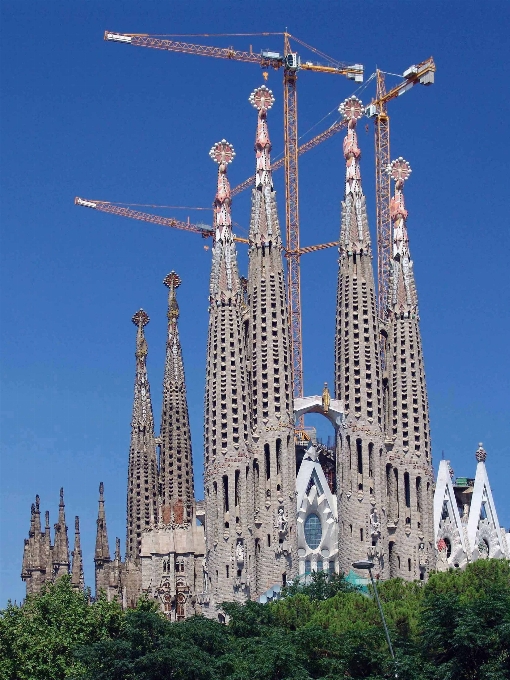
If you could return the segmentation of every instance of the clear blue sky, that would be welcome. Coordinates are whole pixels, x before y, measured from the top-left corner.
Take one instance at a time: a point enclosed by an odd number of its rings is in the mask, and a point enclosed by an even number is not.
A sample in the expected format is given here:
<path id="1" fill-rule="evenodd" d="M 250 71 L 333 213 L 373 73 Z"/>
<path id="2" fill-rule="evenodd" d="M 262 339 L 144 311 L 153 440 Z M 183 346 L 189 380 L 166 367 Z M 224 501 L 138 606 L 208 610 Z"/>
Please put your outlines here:
<path id="1" fill-rule="evenodd" d="M 363 63 L 369 76 L 376 66 L 395 74 L 433 54 L 437 64 L 436 85 L 416 88 L 390 104 L 392 156 L 405 156 L 414 169 L 406 188 L 410 241 L 417 279 L 431 413 L 433 453 L 437 465 L 442 449 L 458 475 L 474 475 L 477 443 L 482 440 L 488 452 L 487 464 L 501 524 L 510 526 L 509 282 L 508 156 L 510 102 L 508 80 L 510 6 L 509 2 L 295 2 L 291 3 L 211 2 L 60 1 L 2 0 L 1 197 L 1 565 L 0 606 L 25 594 L 20 575 L 23 540 L 28 534 L 31 501 L 40 493 L 42 510 L 49 509 L 52 525 L 56 520 L 59 486 L 64 486 L 71 541 L 74 514 L 80 514 L 87 583 L 93 584 L 93 555 L 98 483 L 104 481 L 110 542 L 125 537 L 125 497 L 134 365 L 135 330 L 130 317 L 141 306 L 150 314 L 148 366 L 157 423 L 159 419 L 165 341 L 166 291 L 161 279 L 173 268 L 182 276 L 180 328 L 186 368 L 198 496 L 202 495 L 202 420 L 210 254 L 198 236 L 74 207 L 74 196 L 128 202 L 210 207 L 214 195 L 216 170 L 207 153 L 214 142 L 224 137 L 233 143 L 238 154 L 229 172 L 233 185 L 253 173 L 256 114 L 246 99 L 263 80 L 258 66 L 143 49 L 103 42 L 103 30 L 148 33 L 239 33 L 285 30 L 341 60 Z M 302 258 L 305 393 L 319 393 L 325 380 L 332 384 L 337 253 L 333 249 Z M 303 158 L 300 167 L 302 244 L 314 244 L 338 238 L 344 167 L 340 135 Z M 306 131 L 355 90 L 354 84 L 342 77 L 302 73 L 299 79 L 299 131 Z M 360 126 L 363 183 L 374 228 L 373 130 L 367 132 Z M 269 83 L 278 101 L 268 117 L 275 155 L 283 148 L 281 72 L 270 72 Z M 281 38 L 216 38 L 217 45 L 281 49 Z M 233 219 L 245 228 L 249 219 L 249 195 L 234 199 Z M 207 222 L 211 213 L 168 210 L 161 213 Z M 284 215 L 281 175 L 276 180 L 282 224 Z M 312 132 L 318 132 L 336 119 L 332 114 Z M 360 96 L 367 102 L 375 91 L 369 86 Z"/>

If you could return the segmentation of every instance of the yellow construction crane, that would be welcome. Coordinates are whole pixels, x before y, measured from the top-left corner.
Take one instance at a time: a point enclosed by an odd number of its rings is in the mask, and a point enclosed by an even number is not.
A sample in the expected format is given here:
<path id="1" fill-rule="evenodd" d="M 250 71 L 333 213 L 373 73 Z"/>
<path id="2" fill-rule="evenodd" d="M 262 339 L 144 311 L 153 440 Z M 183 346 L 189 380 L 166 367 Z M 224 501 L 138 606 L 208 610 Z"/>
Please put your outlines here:
<path id="1" fill-rule="evenodd" d="M 390 177 L 387 171 L 390 163 L 390 120 L 387 111 L 387 103 L 403 94 L 417 84 L 421 84 L 427 86 L 433 84 L 436 67 L 432 57 L 418 64 L 411 66 L 403 74 L 404 80 L 390 90 L 386 92 L 385 81 L 385 73 L 380 70 L 376 70 L 376 97 L 365 109 L 365 114 L 370 118 L 374 118 L 375 132 L 376 203 L 376 219 L 378 258 L 378 301 L 379 315 L 382 321 L 386 319 L 392 243 L 392 230 L 389 206 L 391 197 L 390 188 Z"/>
<path id="2" fill-rule="evenodd" d="M 302 337 L 300 279 L 300 269 L 299 264 L 301 253 L 299 235 L 298 147 L 297 77 L 299 71 L 319 72 L 345 76 L 357 82 L 363 81 L 363 66 L 359 64 L 350 65 L 333 60 L 286 32 L 278 34 L 272 33 L 264 33 L 260 35 L 284 35 L 283 52 L 264 50 L 258 53 L 188 43 L 144 34 L 128 34 L 105 31 L 104 40 L 150 48 L 252 63 L 264 68 L 283 69 L 284 99 L 284 154 L 286 201 L 286 246 L 289 310 L 291 329 L 291 350 L 293 369 L 293 386 L 294 396 L 303 397 Z M 300 55 L 291 48 L 291 39 L 330 61 L 330 65 L 301 60 Z"/>
<path id="3" fill-rule="evenodd" d="M 129 218 L 195 233 L 200 235 L 204 238 L 212 238 L 214 234 L 213 230 L 209 226 L 201 224 L 194 224 L 189 221 L 183 221 L 170 217 L 169 218 L 161 216 L 134 210 L 126 206 L 106 201 L 85 199 L 86 198 L 76 197 L 74 201 L 76 205 L 93 209 L 103 212 Z M 338 246 L 338 241 L 324 243 L 300 248 L 300 255 L 333 247 Z M 245 244 L 249 244 L 249 240 L 245 238 L 234 235 L 233 237 L 234 241 Z"/>

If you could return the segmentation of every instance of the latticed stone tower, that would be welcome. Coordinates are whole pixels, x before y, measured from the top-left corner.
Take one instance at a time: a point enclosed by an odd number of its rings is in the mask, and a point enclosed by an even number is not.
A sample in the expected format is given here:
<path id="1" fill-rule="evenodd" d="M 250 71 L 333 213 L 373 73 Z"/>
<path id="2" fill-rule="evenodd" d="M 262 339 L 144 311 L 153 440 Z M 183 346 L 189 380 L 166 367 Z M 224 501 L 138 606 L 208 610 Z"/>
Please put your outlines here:
<path id="1" fill-rule="evenodd" d="M 245 327 L 248 311 L 244 301 L 231 225 L 231 201 L 230 188 L 226 171 L 235 154 L 231 145 L 223 139 L 210 150 L 211 158 L 218 163 L 217 193 L 214 203 L 214 238 L 210 284 L 204 431 L 205 469 L 204 477 L 206 516 L 206 545 L 207 549 L 205 570 L 211 587 L 211 595 L 217 604 L 227 599 L 241 601 L 249 598 L 254 576 L 253 485 L 249 444 L 249 413 L 245 337 Z"/>
<path id="2" fill-rule="evenodd" d="M 200 604 L 209 605 L 209 595 L 202 595 L 203 587 L 202 564 L 205 552 L 203 526 L 199 526 L 195 520 L 197 515 L 194 493 L 190 431 L 183 362 L 178 330 L 179 309 L 176 297 L 176 290 L 181 283 L 178 275 L 173 271 L 165 277 L 164 282 L 169 289 L 168 304 L 168 327 L 163 392 L 162 418 L 160 436 L 159 501 L 160 505 L 158 515 L 148 531 L 143 533 L 140 556 L 141 566 L 141 585 L 143 592 L 159 601 L 160 607 L 170 620 L 180 620 L 201 611 L 197 606 L 197 594 L 201 593 Z"/>
<path id="3" fill-rule="evenodd" d="M 107 565 L 111 562 L 108 538 L 104 499 L 104 486 L 102 481 L 99 486 L 98 516 L 96 522 L 96 537 L 94 558 L 95 572 L 95 592 L 97 597 L 102 589 L 106 590 L 108 584 Z"/>
<path id="4" fill-rule="evenodd" d="M 362 189 L 359 162 L 361 153 L 357 143 L 356 122 L 363 114 L 362 103 L 354 96 L 341 104 L 340 111 L 349 122 L 343 148 L 346 164 L 345 198 L 342 204 L 342 215 L 336 315 L 335 366 L 335 397 L 343 401 L 345 412 L 345 429 L 340 432 L 337 448 L 338 457 L 339 557 L 340 570 L 346 573 L 350 571 L 352 562 L 369 557 L 375 560 L 381 577 L 386 574 L 383 486 L 385 459 L 384 439 L 382 430 L 381 373 L 378 345 L 379 337 L 371 247 L 365 199 Z"/>
<path id="5" fill-rule="evenodd" d="M 64 496 L 64 489 L 60 488 L 60 495 L 58 521 L 54 526 L 54 544 L 52 550 L 53 573 L 54 579 L 62 575 L 69 573 L 70 563 L 68 533 L 68 528 L 66 524 Z"/>
<path id="6" fill-rule="evenodd" d="M 28 539 L 25 539 L 23 557 L 21 578 L 26 584 L 27 595 L 39 593 L 44 584 L 53 582 L 62 575 L 70 574 L 69 547 L 65 514 L 64 493 L 61 487 L 58 521 L 54 526 L 54 544 L 51 543 L 49 512 L 45 511 L 45 527 L 43 533 L 41 529 L 40 506 L 40 500 L 37 494 L 35 498 L 35 502 L 31 507 L 31 519 Z M 78 555 L 73 561 L 73 567 L 76 560 L 76 570 L 81 559 Z"/>
<path id="7" fill-rule="evenodd" d="M 173 271 L 164 278 L 164 284 L 169 288 L 168 305 L 168 329 L 163 387 L 163 399 L 160 435 L 160 456 L 159 483 L 161 500 L 160 521 L 166 524 L 182 525 L 192 522 L 194 515 L 194 489 L 191 444 L 191 440 L 182 353 L 177 323 L 180 314 L 175 292 L 181 282 L 179 276 Z"/>
<path id="8" fill-rule="evenodd" d="M 80 591 L 84 590 L 85 585 L 83 567 L 83 560 L 81 546 L 80 534 L 79 517 L 75 516 L 75 533 L 74 548 L 72 552 L 71 584 L 74 589 Z"/>
<path id="9" fill-rule="evenodd" d="M 427 571 L 435 565 L 432 510 L 433 504 L 433 472 L 430 448 L 430 434 L 428 404 L 418 310 L 417 296 L 406 225 L 407 212 L 404 205 L 403 186 L 411 171 L 408 162 L 399 157 L 388 169 L 395 182 L 395 193 L 391 201 L 390 210 L 393 226 L 393 244 L 392 269 L 388 299 L 389 303 L 389 393 L 387 434 L 388 440 L 387 482 L 388 490 L 388 530 L 390 575 L 411 579 L 424 578 Z"/>
<path id="10" fill-rule="evenodd" d="M 250 317 L 247 339 L 251 371 L 251 420 L 253 451 L 255 527 L 256 590 L 260 593 L 294 575 L 297 555 L 295 508 L 295 459 L 293 429 L 293 403 L 287 306 L 282 255 L 283 248 L 273 185 L 270 158 L 271 145 L 267 124 L 267 112 L 274 103 L 273 93 L 263 85 L 252 93 L 249 100 L 258 111 L 258 120 L 255 144 L 256 158 L 255 187 L 252 192 L 249 257 L 248 298 Z"/>
<path id="11" fill-rule="evenodd" d="M 137 560 L 140 550 L 142 533 L 153 522 L 157 512 L 157 467 L 153 412 L 146 366 L 146 359 L 148 351 L 143 328 L 149 321 L 148 315 L 141 309 L 133 317 L 132 321 L 137 327 L 136 350 L 136 370 L 128 472 L 126 559 Z"/>

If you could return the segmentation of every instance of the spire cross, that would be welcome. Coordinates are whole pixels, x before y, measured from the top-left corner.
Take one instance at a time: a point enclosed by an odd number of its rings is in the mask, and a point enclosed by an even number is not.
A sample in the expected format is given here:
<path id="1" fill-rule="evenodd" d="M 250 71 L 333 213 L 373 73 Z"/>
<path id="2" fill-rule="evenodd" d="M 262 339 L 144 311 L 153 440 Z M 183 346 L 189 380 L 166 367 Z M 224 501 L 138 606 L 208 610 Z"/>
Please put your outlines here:
<path id="1" fill-rule="evenodd" d="M 171 271 L 165 278 L 163 282 L 169 289 L 168 314 L 167 312 L 168 320 L 171 321 L 176 322 L 179 315 L 179 307 L 176 298 L 175 291 L 181 284 L 181 279 L 175 271 Z"/>
<path id="2" fill-rule="evenodd" d="M 149 318 L 146 312 L 142 309 L 141 309 L 135 313 L 132 318 L 132 322 L 137 326 L 142 328 L 147 325 L 150 319 Z"/>
<path id="3" fill-rule="evenodd" d="M 231 236 L 231 228 L 232 224 L 230 207 L 231 203 L 231 191 L 229 182 L 227 176 L 227 165 L 232 162 L 236 154 L 232 145 L 223 139 L 212 147 L 209 153 L 212 160 L 218 164 L 217 193 L 213 204 L 214 216 L 215 240 L 222 239 L 226 236 Z"/>
<path id="4" fill-rule="evenodd" d="M 255 144 L 256 158 L 256 188 L 266 185 L 272 187 L 272 178 L 271 171 L 270 152 L 272 147 L 269 135 L 267 123 L 267 112 L 273 105 L 275 100 L 272 91 L 268 89 L 264 84 L 251 93 L 249 100 L 252 105 L 258 110 L 258 120 Z"/>
<path id="5" fill-rule="evenodd" d="M 348 123 L 347 132 L 343 144 L 343 151 L 346 162 L 346 197 L 349 193 L 356 194 L 362 194 L 361 179 L 359 165 L 359 159 L 361 155 L 361 151 L 358 146 L 356 130 L 357 121 L 364 115 L 364 111 L 362 103 L 357 97 L 351 96 L 340 105 L 338 110 Z"/>
<path id="6" fill-rule="evenodd" d="M 148 324 L 150 319 L 146 312 L 142 309 L 141 309 L 135 313 L 132 318 L 132 322 L 138 327 L 135 356 L 139 359 L 144 359 L 148 352 L 143 330 L 144 326 Z"/>
<path id="7" fill-rule="evenodd" d="M 409 213 L 405 208 L 403 189 L 404 183 L 409 178 L 412 171 L 409 162 L 400 157 L 389 164 L 386 171 L 395 182 L 395 193 L 390 202 L 390 213 L 393 224 L 393 257 L 408 254 L 408 239 L 406 226 L 405 222 Z"/>

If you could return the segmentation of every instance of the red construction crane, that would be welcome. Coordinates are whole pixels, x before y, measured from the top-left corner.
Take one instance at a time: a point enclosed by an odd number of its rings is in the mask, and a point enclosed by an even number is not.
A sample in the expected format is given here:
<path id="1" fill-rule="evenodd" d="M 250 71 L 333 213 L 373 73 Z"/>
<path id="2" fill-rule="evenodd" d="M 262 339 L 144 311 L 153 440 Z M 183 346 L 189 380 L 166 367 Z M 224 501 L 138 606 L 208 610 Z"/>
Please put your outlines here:
<path id="1" fill-rule="evenodd" d="M 301 321 L 300 271 L 299 262 L 301 254 L 299 236 L 298 147 L 297 75 L 300 70 L 343 75 L 357 82 L 363 81 L 363 66 L 358 64 L 350 65 L 332 60 L 330 65 L 319 64 L 308 61 L 302 62 L 298 53 L 292 50 L 290 42 L 291 38 L 314 52 L 319 52 L 286 32 L 282 34 L 284 38 L 283 53 L 264 50 L 259 54 L 253 52 L 239 51 L 232 48 L 222 48 L 180 42 L 143 34 L 124 34 L 105 31 L 104 40 L 163 50 L 253 63 L 265 68 L 283 69 L 284 97 L 284 155 L 286 198 L 286 246 L 289 310 L 291 326 L 291 349 L 293 368 L 293 378 L 294 396 L 303 397 L 302 338 Z M 267 33 L 261 35 L 276 35 Z"/>
<path id="2" fill-rule="evenodd" d="M 404 93 L 417 84 L 430 85 L 434 83 L 434 75 L 436 67 L 432 57 L 419 64 L 409 67 L 403 74 L 403 81 L 386 93 L 385 74 L 380 70 L 376 70 L 376 97 L 365 109 L 366 116 L 374 118 L 375 132 L 376 201 L 376 219 L 378 254 L 378 305 L 380 319 L 384 322 L 387 317 L 387 303 L 390 274 L 390 266 L 392 243 L 392 226 L 389 207 L 391 198 L 390 185 L 390 177 L 387 171 L 390 164 L 390 121 L 386 106 L 388 102 Z"/>
<path id="3" fill-rule="evenodd" d="M 117 215 L 169 227 L 187 231 L 201 235 L 204 238 L 212 238 L 214 234 L 213 230 L 207 225 L 190 223 L 189 220 L 185 222 L 173 218 L 169 218 L 139 211 L 107 201 L 93 200 L 76 197 L 74 201 L 76 205 L 93 209 L 103 212 Z M 334 241 L 300 248 L 299 255 L 338 246 L 338 241 Z M 248 245 L 250 240 L 234 235 L 234 241 Z"/>

